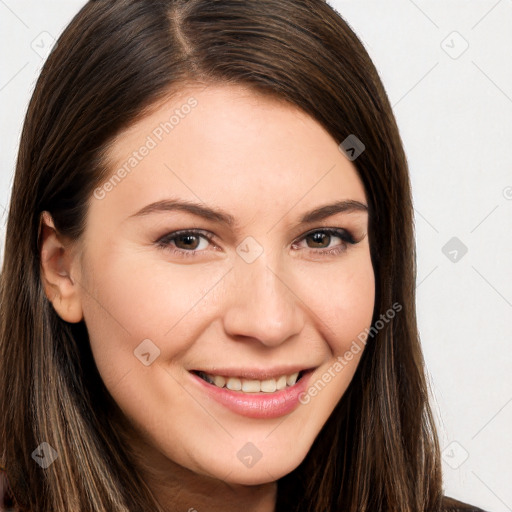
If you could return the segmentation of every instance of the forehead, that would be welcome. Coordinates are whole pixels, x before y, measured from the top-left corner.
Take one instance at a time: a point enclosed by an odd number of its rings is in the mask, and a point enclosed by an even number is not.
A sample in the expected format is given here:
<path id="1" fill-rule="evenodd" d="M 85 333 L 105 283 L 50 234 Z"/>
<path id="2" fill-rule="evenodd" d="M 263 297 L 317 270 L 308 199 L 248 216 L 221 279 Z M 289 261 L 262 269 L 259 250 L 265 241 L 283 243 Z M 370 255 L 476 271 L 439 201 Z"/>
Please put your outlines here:
<path id="1" fill-rule="evenodd" d="M 353 164 L 341 153 L 336 142 L 317 121 L 289 103 L 256 93 L 244 87 L 229 85 L 211 85 L 206 87 L 190 86 L 154 107 L 152 111 L 118 136 L 109 150 L 108 156 L 112 185 L 99 208 L 114 208 L 126 216 L 152 202 L 170 197 L 215 204 L 225 210 L 253 215 L 289 210 L 293 203 L 305 210 L 330 200 L 353 199 L 365 203 L 364 187 Z"/>

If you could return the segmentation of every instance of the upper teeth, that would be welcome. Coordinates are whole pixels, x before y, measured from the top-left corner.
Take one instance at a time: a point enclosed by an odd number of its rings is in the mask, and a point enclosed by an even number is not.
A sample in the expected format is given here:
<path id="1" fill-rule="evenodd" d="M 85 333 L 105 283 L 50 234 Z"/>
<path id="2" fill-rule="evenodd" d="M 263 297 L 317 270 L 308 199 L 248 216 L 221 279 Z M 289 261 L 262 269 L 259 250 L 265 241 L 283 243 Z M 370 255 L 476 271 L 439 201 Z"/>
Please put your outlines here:
<path id="1" fill-rule="evenodd" d="M 260 380 L 247 379 L 234 377 L 227 377 L 199 372 L 199 375 L 204 379 L 220 388 L 225 387 L 231 390 L 251 393 L 260 392 L 264 392 L 271 393 L 277 390 L 281 390 L 288 386 L 292 386 L 296 383 L 299 373 L 298 372 L 288 375 L 282 375 L 276 379 L 272 378 L 260 381 Z"/>

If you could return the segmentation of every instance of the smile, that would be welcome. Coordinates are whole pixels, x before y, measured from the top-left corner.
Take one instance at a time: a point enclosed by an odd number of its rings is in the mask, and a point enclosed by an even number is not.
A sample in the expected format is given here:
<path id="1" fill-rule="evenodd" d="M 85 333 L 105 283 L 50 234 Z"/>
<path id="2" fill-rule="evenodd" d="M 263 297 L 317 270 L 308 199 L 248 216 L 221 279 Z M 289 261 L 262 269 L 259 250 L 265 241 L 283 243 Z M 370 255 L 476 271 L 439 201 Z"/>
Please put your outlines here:
<path id="1" fill-rule="evenodd" d="M 232 391 L 238 391 L 244 393 L 273 393 L 295 385 L 298 380 L 302 377 L 303 372 L 296 372 L 286 375 L 282 375 L 276 378 L 271 378 L 263 380 L 249 379 L 238 377 L 232 377 L 209 374 L 198 370 L 197 375 L 207 382 L 221 388 L 226 388 Z"/>
<path id="2" fill-rule="evenodd" d="M 299 397 L 305 392 L 314 372 L 314 368 L 300 370 L 300 367 L 285 367 L 264 370 L 234 369 L 217 369 L 218 373 L 213 373 L 213 368 L 208 371 L 200 370 L 189 370 L 192 385 L 209 400 L 213 400 L 234 413 L 251 418 L 268 419 L 281 417 L 292 412 L 300 405 Z"/>

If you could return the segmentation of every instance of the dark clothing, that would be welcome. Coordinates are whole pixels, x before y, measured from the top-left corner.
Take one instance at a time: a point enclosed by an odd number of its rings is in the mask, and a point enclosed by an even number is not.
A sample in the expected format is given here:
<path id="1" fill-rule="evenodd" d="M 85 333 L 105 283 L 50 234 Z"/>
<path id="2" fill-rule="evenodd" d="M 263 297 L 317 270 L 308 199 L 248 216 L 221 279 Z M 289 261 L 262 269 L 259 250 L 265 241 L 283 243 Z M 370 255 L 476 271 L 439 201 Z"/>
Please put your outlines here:
<path id="1" fill-rule="evenodd" d="M 482 509 L 472 505 L 462 502 L 450 497 L 444 496 L 443 501 L 443 512 L 489 512 Z"/>

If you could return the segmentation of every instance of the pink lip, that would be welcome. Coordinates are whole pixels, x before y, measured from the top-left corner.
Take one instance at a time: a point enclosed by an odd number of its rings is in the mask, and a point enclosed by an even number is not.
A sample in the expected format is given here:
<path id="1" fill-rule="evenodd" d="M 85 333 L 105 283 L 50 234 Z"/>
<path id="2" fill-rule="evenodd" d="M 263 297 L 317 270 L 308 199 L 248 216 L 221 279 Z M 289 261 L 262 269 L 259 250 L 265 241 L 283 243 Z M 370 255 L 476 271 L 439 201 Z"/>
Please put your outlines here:
<path id="1" fill-rule="evenodd" d="M 314 373 L 308 370 L 296 384 L 279 391 L 272 393 L 245 393 L 238 391 L 233 391 L 226 388 L 220 388 L 207 382 L 198 376 L 189 372 L 192 379 L 207 395 L 233 412 L 251 418 L 267 419 L 280 417 L 293 411 L 299 404 L 299 397 L 306 389 L 312 373 Z"/>

